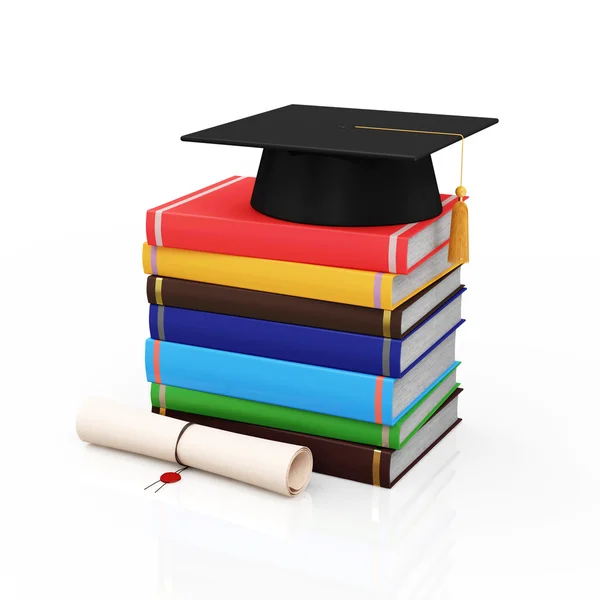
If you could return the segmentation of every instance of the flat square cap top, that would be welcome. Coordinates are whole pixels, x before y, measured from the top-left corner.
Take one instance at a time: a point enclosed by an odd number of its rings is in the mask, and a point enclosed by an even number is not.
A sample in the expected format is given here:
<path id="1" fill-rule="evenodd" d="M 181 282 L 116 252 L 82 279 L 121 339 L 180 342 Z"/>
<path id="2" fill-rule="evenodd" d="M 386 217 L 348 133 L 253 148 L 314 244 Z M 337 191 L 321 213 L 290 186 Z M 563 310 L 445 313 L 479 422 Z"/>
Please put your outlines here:
<path id="1" fill-rule="evenodd" d="M 439 132 L 469 136 L 497 123 L 499 119 L 399 112 L 299 105 L 294 104 L 183 136 L 182 141 L 188 141 L 309 152 L 331 155 L 418 160 L 461 140 L 459 136 L 385 131 L 358 128 L 356 126 L 394 129 L 415 130 L 422 132 Z"/>

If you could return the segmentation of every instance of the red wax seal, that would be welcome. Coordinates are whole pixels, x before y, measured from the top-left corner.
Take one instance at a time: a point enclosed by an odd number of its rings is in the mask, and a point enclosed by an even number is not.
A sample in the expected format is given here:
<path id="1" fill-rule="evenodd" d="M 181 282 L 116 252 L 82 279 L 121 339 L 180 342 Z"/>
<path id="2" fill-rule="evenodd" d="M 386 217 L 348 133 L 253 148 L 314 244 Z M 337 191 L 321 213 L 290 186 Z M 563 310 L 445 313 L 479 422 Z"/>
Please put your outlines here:
<path id="1" fill-rule="evenodd" d="M 160 477 L 160 481 L 165 484 L 168 484 L 177 482 L 181 479 L 181 475 L 179 473 L 173 472 L 165 472 L 167 473 L 163 473 Z"/>

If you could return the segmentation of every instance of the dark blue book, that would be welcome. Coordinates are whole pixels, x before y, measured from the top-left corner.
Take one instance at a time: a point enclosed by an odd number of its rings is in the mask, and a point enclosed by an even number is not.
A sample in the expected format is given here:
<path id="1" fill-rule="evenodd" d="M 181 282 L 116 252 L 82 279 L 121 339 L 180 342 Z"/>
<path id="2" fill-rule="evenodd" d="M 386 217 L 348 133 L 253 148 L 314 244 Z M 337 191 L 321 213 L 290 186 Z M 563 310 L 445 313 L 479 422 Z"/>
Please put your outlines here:
<path id="1" fill-rule="evenodd" d="M 150 333 L 152 338 L 170 342 L 305 364 L 388 377 L 400 378 L 416 364 L 443 339 L 463 322 L 461 318 L 461 297 L 464 287 L 441 306 L 406 337 L 401 340 L 289 324 L 158 305 L 150 305 Z"/>

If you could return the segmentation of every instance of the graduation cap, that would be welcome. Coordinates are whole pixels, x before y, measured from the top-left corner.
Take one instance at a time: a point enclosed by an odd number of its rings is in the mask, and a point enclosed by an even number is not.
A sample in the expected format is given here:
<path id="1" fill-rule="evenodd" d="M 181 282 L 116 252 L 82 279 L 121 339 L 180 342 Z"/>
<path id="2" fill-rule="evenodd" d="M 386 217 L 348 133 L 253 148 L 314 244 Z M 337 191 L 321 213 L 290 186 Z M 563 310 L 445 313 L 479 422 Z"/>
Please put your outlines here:
<path id="1" fill-rule="evenodd" d="M 251 206 L 259 212 L 278 219 L 307 224 L 333 226 L 372 226 L 411 223 L 436 217 L 443 211 L 432 161 L 431 154 L 459 141 L 464 146 L 464 139 L 498 122 L 496 118 L 485 118 L 298 105 L 284 107 L 183 136 L 182 141 L 188 141 L 264 148 L 251 200 Z M 452 228 L 455 240 L 467 234 L 466 223 L 460 226 L 455 214 L 462 211 L 466 220 L 466 204 L 457 202 L 462 207 L 453 212 Z M 467 192 L 462 185 L 462 156 L 461 152 L 461 177 L 456 193 L 462 201 Z"/>

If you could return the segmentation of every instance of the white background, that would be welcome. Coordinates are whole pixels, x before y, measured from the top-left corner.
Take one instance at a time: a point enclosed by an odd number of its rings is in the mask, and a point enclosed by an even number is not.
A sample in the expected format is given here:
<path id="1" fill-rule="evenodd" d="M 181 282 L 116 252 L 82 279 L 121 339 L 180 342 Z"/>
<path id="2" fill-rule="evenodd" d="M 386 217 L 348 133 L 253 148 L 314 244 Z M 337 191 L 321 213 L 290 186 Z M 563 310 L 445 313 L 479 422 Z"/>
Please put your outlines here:
<path id="1" fill-rule="evenodd" d="M 596 597 L 599 527 L 598 408 L 598 162 L 597 21 L 582 2 L 345 2 L 58 1 L 3 2 L 0 15 L 1 365 L 1 598 L 74 597 L 84 598 L 313 597 L 457 598 Z M 466 324 L 458 334 L 459 378 L 466 389 L 460 401 L 461 426 L 391 492 L 316 474 L 305 496 L 291 500 L 202 473 L 187 471 L 182 482 L 155 495 L 141 490 L 167 468 L 165 463 L 84 445 L 75 435 L 74 416 L 84 396 L 99 395 L 146 408 L 149 403 L 143 360 L 147 313 L 140 247 L 145 237 L 145 210 L 234 174 L 254 175 L 260 155 L 258 150 L 181 143 L 182 134 L 291 103 L 499 117 L 500 123 L 466 142 L 465 183 L 470 196 L 471 264 L 464 268 Z M 439 186 L 448 193 L 457 185 L 459 149 L 457 144 L 435 156 Z"/>

